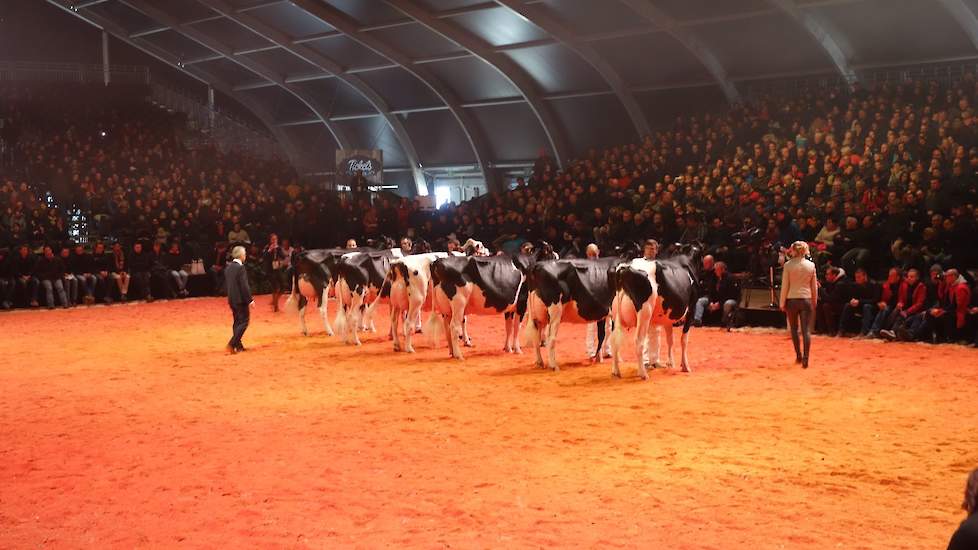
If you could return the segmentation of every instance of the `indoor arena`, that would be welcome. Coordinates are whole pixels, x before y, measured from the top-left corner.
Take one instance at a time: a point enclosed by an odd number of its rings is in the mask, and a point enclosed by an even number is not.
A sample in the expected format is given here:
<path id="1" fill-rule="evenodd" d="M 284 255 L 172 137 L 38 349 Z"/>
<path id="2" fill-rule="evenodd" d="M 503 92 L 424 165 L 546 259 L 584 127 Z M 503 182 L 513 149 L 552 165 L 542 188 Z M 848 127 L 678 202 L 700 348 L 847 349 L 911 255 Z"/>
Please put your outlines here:
<path id="1" fill-rule="evenodd" d="M 978 2 L 959 0 L 0 0 L 0 548 L 433 548 L 978 549 Z"/>

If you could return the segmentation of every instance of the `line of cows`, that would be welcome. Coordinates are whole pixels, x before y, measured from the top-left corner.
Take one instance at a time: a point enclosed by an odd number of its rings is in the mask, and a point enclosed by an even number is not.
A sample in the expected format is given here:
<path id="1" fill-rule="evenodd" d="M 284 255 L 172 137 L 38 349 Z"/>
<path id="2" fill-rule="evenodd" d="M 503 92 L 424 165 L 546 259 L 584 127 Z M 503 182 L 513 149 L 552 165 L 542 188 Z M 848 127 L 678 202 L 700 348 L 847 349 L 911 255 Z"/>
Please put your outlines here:
<path id="1" fill-rule="evenodd" d="M 620 377 L 621 346 L 626 330 L 635 329 L 639 376 L 648 380 L 648 366 L 658 366 L 659 326 L 667 337 L 667 366 L 672 367 L 674 326 L 682 326 L 681 365 L 683 372 L 690 372 L 687 349 L 693 309 L 699 293 L 697 248 L 676 249 L 665 259 L 646 260 L 629 251 L 618 256 L 593 259 L 559 259 L 545 242 L 532 254 L 489 254 L 483 243 L 471 239 L 456 252 L 422 252 L 405 256 L 396 248 L 317 249 L 301 252 L 292 260 L 292 290 L 286 306 L 298 310 L 302 333 L 308 335 L 304 310 L 315 301 L 328 335 L 339 334 L 347 344 L 360 345 L 360 331 L 376 331 L 373 317 L 376 307 L 386 299 L 390 307 L 390 334 L 395 351 L 414 352 L 412 335 L 422 331 L 421 312 L 430 298 L 432 312 L 425 331 L 436 338 L 443 331 L 452 357 L 463 360 L 462 346 L 472 346 L 466 322 L 468 315 L 503 315 L 505 324 L 505 352 L 520 353 L 520 325 L 524 342 L 533 345 L 538 367 L 545 367 L 540 348 L 547 348 L 549 367 L 558 371 L 556 356 L 557 331 L 563 322 L 611 325 L 610 350 L 613 376 Z M 599 362 L 607 349 L 604 330 L 599 330 L 597 350 L 591 360 Z M 334 295 L 339 306 L 331 326 L 328 314 L 328 298 Z M 648 346 L 652 332 L 657 336 L 651 361 Z"/>

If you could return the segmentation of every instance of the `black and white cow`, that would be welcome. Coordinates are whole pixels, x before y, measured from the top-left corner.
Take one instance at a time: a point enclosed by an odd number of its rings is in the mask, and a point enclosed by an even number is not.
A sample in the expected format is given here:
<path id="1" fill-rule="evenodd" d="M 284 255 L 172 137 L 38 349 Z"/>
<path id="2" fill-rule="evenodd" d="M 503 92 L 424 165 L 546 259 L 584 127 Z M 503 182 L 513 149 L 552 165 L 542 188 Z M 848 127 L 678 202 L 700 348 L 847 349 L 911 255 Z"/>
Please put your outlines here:
<path id="1" fill-rule="evenodd" d="M 458 257 L 450 257 L 437 260 L 432 264 L 433 296 L 433 310 L 441 318 L 452 358 L 464 359 L 459 343 L 460 339 L 467 345 L 471 345 L 464 322 L 468 314 L 504 314 L 506 333 L 504 351 L 521 353 L 518 338 L 519 319 L 525 311 L 527 291 L 524 284 L 526 271 L 541 259 L 557 259 L 551 247 L 545 243 L 534 254 Z"/>
<path id="2" fill-rule="evenodd" d="M 390 283 L 391 325 L 391 335 L 394 342 L 394 351 L 414 352 L 412 337 L 420 328 L 421 311 L 432 290 L 431 264 L 438 259 L 452 257 L 463 257 L 467 255 L 485 255 L 487 252 L 482 242 L 470 239 L 461 247 L 464 252 L 430 252 L 430 246 L 421 249 L 427 253 L 420 253 L 393 260 L 388 276 Z M 404 345 L 401 344 L 401 333 L 403 333 Z M 398 328 L 402 323 L 404 328 Z"/>
<path id="3" fill-rule="evenodd" d="M 681 325 L 683 329 L 681 344 L 681 364 L 683 372 L 691 372 L 687 352 L 689 332 L 692 323 L 693 311 L 698 295 L 698 273 L 696 253 L 690 255 L 682 254 L 667 259 L 645 260 L 640 258 L 618 265 L 615 270 L 614 281 L 616 290 L 612 307 L 613 323 L 612 346 L 613 364 L 612 375 L 620 378 L 619 366 L 624 330 L 636 328 L 636 352 L 638 360 L 638 372 L 643 379 L 648 379 L 645 348 L 648 341 L 648 331 L 660 325 L 666 336 L 668 360 L 667 365 L 671 367 L 673 363 L 673 342 L 672 327 Z"/>
<path id="4" fill-rule="evenodd" d="M 555 371 L 559 369 L 556 359 L 556 343 L 558 330 L 561 322 L 582 323 L 598 323 L 603 329 L 609 315 L 615 291 L 613 281 L 615 267 L 623 261 L 615 257 L 593 259 L 564 259 L 537 263 L 529 271 L 526 285 L 529 292 L 527 306 L 528 317 L 524 329 L 524 334 L 536 352 L 536 366 L 544 367 L 540 343 L 544 341 L 548 351 L 548 366 Z M 605 330 L 598 330 L 597 354 L 591 359 L 600 361 L 605 338 Z"/>
<path id="5" fill-rule="evenodd" d="M 348 344 L 362 345 L 358 335 L 361 329 L 375 332 L 376 328 L 373 322 L 373 314 L 375 303 L 389 295 L 390 285 L 386 283 L 391 261 L 402 256 L 399 248 L 367 252 L 354 252 L 343 255 L 336 265 L 337 272 L 336 293 L 343 315 L 338 315 L 335 323 L 338 332 Z M 372 303 L 374 307 L 365 307 Z"/>
<path id="6" fill-rule="evenodd" d="M 327 335 L 334 336 L 334 331 L 330 324 L 328 316 L 328 297 L 333 294 L 337 276 L 336 264 L 343 255 L 353 252 L 370 252 L 376 250 L 372 248 L 361 248 L 353 249 L 336 248 L 332 249 L 313 249 L 296 254 L 290 267 L 292 284 L 291 292 L 285 307 L 298 313 L 302 335 L 308 335 L 305 319 L 305 310 L 310 301 L 315 300 L 324 324 Z M 343 312 L 337 312 L 338 317 Z"/>

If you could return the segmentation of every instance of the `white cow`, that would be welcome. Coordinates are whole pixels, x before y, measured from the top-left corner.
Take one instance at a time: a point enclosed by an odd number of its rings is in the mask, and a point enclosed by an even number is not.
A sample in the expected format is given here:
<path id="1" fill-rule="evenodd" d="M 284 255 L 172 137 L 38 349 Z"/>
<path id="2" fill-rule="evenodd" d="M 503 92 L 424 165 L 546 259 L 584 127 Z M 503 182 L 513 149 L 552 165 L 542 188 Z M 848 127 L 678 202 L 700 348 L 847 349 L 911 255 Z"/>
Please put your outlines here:
<path id="1" fill-rule="evenodd" d="M 429 295 L 431 287 L 431 265 L 436 259 L 464 255 L 458 252 L 432 252 L 407 256 L 391 262 L 388 280 L 390 285 L 391 329 L 394 351 L 415 352 L 412 340 L 413 335 L 420 326 L 421 311 Z M 403 346 L 401 340 L 402 334 L 404 341 Z M 376 306 L 371 305 L 370 309 Z"/>
<path id="2" fill-rule="evenodd" d="M 667 366 L 672 367 L 673 345 L 672 328 L 678 323 L 683 323 L 684 327 L 681 345 L 681 364 L 683 372 L 691 372 L 687 354 L 688 334 L 691 318 L 691 308 L 695 300 L 696 284 L 688 265 L 672 260 L 647 260 L 640 258 L 618 266 L 616 271 L 617 287 L 612 306 L 614 325 L 612 337 L 613 376 L 620 377 L 619 367 L 624 330 L 635 328 L 636 354 L 638 358 L 638 372 L 643 379 L 648 379 L 648 361 L 647 348 L 650 330 L 660 326 L 665 332 L 668 354 Z"/>

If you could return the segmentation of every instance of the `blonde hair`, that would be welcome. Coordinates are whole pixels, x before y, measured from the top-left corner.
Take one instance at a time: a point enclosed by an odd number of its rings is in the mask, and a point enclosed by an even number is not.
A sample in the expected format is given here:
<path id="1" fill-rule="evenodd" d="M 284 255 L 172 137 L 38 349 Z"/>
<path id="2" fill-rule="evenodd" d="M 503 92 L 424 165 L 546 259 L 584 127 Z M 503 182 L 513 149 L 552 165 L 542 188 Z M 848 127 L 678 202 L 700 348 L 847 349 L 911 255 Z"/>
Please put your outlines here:
<path id="1" fill-rule="evenodd" d="M 789 252 L 789 256 L 793 258 L 795 257 L 799 257 L 803 258 L 809 255 L 810 250 L 807 242 L 803 241 L 795 241 L 790 247 Z"/>
<path id="2" fill-rule="evenodd" d="M 241 246 L 236 246 L 231 250 L 231 255 L 232 259 L 236 259 L 241 260 L 245 257 L 246 251 L 245 247 Z"/>

